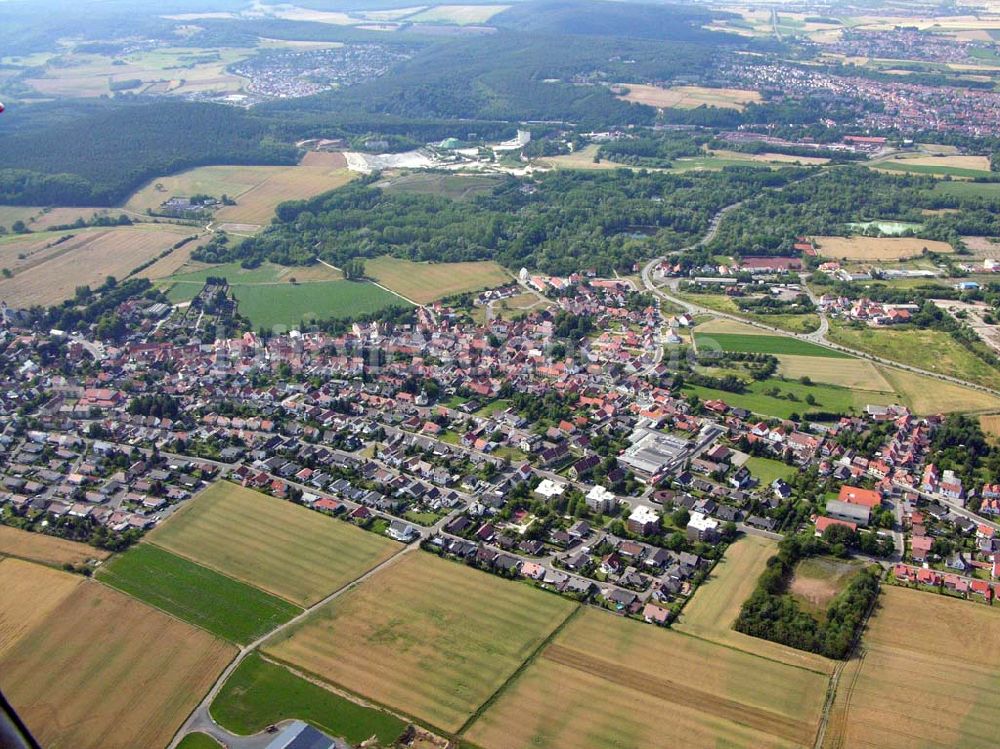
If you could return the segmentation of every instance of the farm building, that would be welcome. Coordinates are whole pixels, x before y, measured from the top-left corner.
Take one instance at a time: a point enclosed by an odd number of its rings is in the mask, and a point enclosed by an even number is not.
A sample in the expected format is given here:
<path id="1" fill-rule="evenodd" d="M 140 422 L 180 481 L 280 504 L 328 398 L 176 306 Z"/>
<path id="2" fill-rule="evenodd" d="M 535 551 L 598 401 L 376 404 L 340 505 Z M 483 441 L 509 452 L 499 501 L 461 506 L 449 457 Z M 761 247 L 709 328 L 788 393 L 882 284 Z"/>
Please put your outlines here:
<path id="1" fill-rule="evenodd" d="M 304 722 L 296 720 L 286 727 L 267 745 L 266 749 L 346 749 L 347 745 L 341 744 Z"/>

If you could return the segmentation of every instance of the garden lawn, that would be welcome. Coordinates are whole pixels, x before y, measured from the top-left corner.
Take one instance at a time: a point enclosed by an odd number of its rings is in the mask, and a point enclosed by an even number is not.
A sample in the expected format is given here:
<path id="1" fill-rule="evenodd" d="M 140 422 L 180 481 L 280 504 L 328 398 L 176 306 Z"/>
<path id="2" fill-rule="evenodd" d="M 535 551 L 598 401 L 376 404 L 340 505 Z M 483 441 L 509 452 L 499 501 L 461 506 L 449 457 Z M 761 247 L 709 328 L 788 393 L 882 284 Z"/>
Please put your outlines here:
<path id="1" fill-rule="evenodd" d="M 799 471 L 796 467 L 788 465 L 780 461 L 762 457 L 752 457 L 744 464 L 759 481 L 761 485 L 769 485 L 778 478 L 785 479 Z"/>

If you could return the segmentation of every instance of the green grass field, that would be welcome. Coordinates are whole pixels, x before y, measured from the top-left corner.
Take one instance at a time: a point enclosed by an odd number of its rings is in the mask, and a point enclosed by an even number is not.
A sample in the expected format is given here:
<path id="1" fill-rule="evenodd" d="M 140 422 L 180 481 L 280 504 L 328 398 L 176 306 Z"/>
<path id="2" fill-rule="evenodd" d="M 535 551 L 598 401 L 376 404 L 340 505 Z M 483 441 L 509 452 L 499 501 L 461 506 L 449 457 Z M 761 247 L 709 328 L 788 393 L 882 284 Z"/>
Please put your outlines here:
<path id="1" fill-rule="evenodd" d="M 150 544 L 140 544 L 103 566 L 97 576 L 101 581 L 179 618 L 233 642 L 245 645 L 296 615 L 301 609 L 251 586 L 228 577 Z"/>
<path id="2" fill-rule="evenodd" d="M 351 317 L 376 312 L 391 306 L 410 306 L 405 300 L 370 283 L 345 280 L 302 284 L 254 285 L 234 287 L 233 292 L 239 304 L 239 312 L 248 318 L 255 327 L 292 326 L 333 317 Z"/>
<path id="3" fill-rule="evenodd" d="M 827 412 L 841 414 L 860 413 L 866 404 L 888 404 L 898 400 L 893 393 L 861 391 L 825 384 L 804 385 L 796 381 L 783 381 L 774 378 L 764 381 L 755 381 L 749 384 L 746 392 L 737 394 L 715 389 L 686 384 L 685 391 L 696 395 L 703 400 L 719 399 L 731 406 L 743 408 L 759 415 L 785 419 L 794 414 L 803 415 L 810 412 Z M 816 402 L 811 404 L 805 400 L 811 394 Z M 768 394 L 775 387 L 778 391 L 778 397 Z"/>
<path id="4" fill-rule="evenodd" d="M 780 461 L 762 457 L 755 457 L 750 458 L 745 465 L 760 482 L 761 485 L 770 485 L 774 480 L 780 478 L 785 479 L 799 471 L 796 467 L 788 465 Z"/>
<path id="5" fill-rule="evenodd" d="M 407 193 L 436 195 L 454 200 L 467 201 L 489 193 L 502 182 L 502 178 L 494 175 L 476 175 L 444 174 L 429 172 L 418 172 L 384 180 L 376 185 L 389 193 Z"/>
<path id="6" fill-rule="evenodd" d="M 293 267 L 267 263 L 252 269 L 244 269 L 237 262 L 199 268 L 167 277 L 159 283 L 171 301 L 176 303 L 190 300 L 200 291 L 208 277 L 225 277 L 239 303 L 239 312 L 249 318 L 254 327 L 292 326 L 332 317 L 347 317 L 376 312 L 390 306 L 409 306 L 405 300 L 370 283 L 344 280 L 339 272 L 321 264 L 304 267 Z"/>
<path id="7" fill-rule="evenodd" d="M 419 263 L 387 256 L 365 260 L 365 275 L 375 280 L 382 285 L 417 303 L 424 304 L 455 294 L 481 290 L 509 283 L 512 277 L 500 266 L 493 261 L 449 263 Z"/>
<path id="8" fill-rule="evenodd" d="M 867 327 L 856 327 L 835 322 L 830 325 L 829 340 L 903 364 L 915 366 L 931 372 L 945 374 L 994 388 L 1000 386 L 1000 373 L 965 348 L 945 332 L 905 327 L 888 329 Z"/>
<path id="9" fill-rule="evenodd" d="M 840 352 L 787 336 L 742 334 L 736 333 L 696 333 L 696 341 L 699 347 L 713 347 L 713 341 L 722 351 L 811 356 L 829 358 L 851 358 Z"/>
<path id="10" fill-rule="evenodd" d="M 298 605 L 310 605 L 360 576 L 402 548 L 399 544 L 309 509 L 226 482 L 218 482 L 150 534 L 150 541 L 175 553 L 274 594 Z"/>
<path id="11" fill-rule="evenodd" d="M 897 162 L 878 162 L 871 164 L 872 168 L 883 169 L 891 171 L 919 174 L 974 178 L 991 176 L 991 172 L 983 170 L 958 167 L 929 165 L 923 164 L 907 164 L 902 161 Z"/>
<path id="12" fill-rule="evenodd" d="M 302 678 L 282 666 L 271 663 L 255 653 L 247 657 L 231 675 L 210 707 L 211 714 L 225 729 L 240 735 L 250 735 L 261 731 L 269 725 L 288 719 L 304 720 L 333 736 L 341 737 L 355 746 L 375 735 L 382 746 L 390 746 L 407 727 L 404 722 L 387 713 L 361 705 Z"/>
<path id="13" fill-rule="evenodd" d="M 578 606 L 570 600 L 421 552 L 407 554 L 285 632 L 264 648 L 266 655 L 449 732 L 457 731 Z"/>
<path id="14" fill-rule="evenodd" d="M 1000 199 L 1000 183 L 981 183 L 962 181 L 944 181 L 937 183 L 934 187 L 934 191 L 962 197 L 980 197 L 988 199 Z"/>
<path id="15" fill-rule="evenodd" d="M 178 745 L 178 749 L 221 749 L 222 745 L 209 735 L 198 732 L 186 734 Z"/>

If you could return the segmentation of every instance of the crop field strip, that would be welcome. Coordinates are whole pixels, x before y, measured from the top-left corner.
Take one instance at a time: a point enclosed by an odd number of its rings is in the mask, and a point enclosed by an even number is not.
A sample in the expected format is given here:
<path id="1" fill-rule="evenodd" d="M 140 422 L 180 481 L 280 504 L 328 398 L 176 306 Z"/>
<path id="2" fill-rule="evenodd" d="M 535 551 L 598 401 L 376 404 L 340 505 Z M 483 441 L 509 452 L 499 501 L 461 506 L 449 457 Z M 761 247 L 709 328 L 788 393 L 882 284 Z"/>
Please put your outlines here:
<path id="1" fill-rule="evenodd" d="M 957 746 L 979 749 L 996 746 L 995 726 L 1000 717 L 1000 693 L 996 690 L 997 671 L 1000 667 L 1000 615 L 990 607 L 955 598 L 884 585 L 880 603 L 864 634 L 864 658 L 850 662 L 839 685 L 823 749 L 842 749 L 846 747 L 881 747 L 895 749 L 917 745 L 934 749 Z M 900 712 L 900 701 L 905 700 L 905 714 Z M 906 684 L 905 693 L 900 694 L 900 684 Z"/>
<path id="2" fill-rule="evenodd" d="M 103 560 L 109 556 L 110 552 L 92 547 L 86 544 L 15 528 L 10 526 L 0 525 L 0 554 L 51 565 L 80 564 L 92 559 Z"/>
<path id="3" fill-rule="evenodd" d="M 576 608 L 574 603 L 425 554 L 411 555 L 321 609 L 264 649 L 267 655 L 447 731 L 455 731 L 513 674 L 545 638 Z"/>
<path id="4" fill-rule="evenodd" d="M 682 681 L 672 681 L 654 676 L 639 670 L 626 667 L 571 648 L 553 644 L 543 652 L 542 657 L 571 668 L 600 677 L 602 680 L 640 692 L 674 704 L 706 711 L 735 723 L 745 725 L 763 733 L 772 734 L 795 744 L 807 744 L 814 731 L 797 720 L 766 710 L 722 698 L 715 694 L 694 688 Z"/>
<path id="5" fill-rule="evenodd" d="M 149 541 L 174 553 L 301 606 L 309 606 L 379 564 L 401 548 L 399 544 L 294 504 L 225 482 L 218 482 L 150 534 Z"/>
<path id="6" fill-rule="evenodd" d="M 812 745 L 827 684 L 826 675 L 764 659 L 747 653 L 589 609 L 573 619 L 463 736 L 485 749 L 534 746 L 633 747 L 679 744 L 696 747 L 734 746 L 800 747 Z"/>
<path id="7" fill-rule="evenodd" d="M 302 609 L 256 588 L 178 556 L 151 544 L 140 544 L 103 566 L 97 574 L 100 581 L 215 635 L 239 644 L 247 644 L 297 615 Z"/>
<path id="8" fill-rule="evenodd" d="M 11 647 L 38 624 L 83 582 L 83 578 L 67 574 L 45 567 L 16 559 L 0 559 L 0 658 Z"/>
<path id="9" fill-rule="evenodd" d="M 695 332 L 698 347 L 714 348 L 718 346 L 722 351 L 733 352 L 763 353 L 778 355 L 784 354 L 825 358 L 851 358 L 850 356 L 835 350 L 786 336 L 731 333 L 703 333 Z"/>
<path id="10" fill-rule="evenodd" d="M 97 582 L 81 581 L 65 598 L 0 656 L 6 696 L 47 749 L 125 749 L 165 745 L 235 653 L 234 646 Z"/>
<path id="11" fill-rule="evenodd" d="M 194 233 L 192 228 L 167 225 L 140 225 L 95 231 L 81 230 L 71 239 L 39 253 L 37 263 L 22 266 L 12 265 L 13 277 L 0 280 L 0 299 L 15 307 L 25 307 L 35 304 L 55 304 L 73 296 L 77 287 L 86 284 L 96 287 L 103 283 L 109 274 L 121 279 L 140 264 L 152 259 L 184 237 Z"/>

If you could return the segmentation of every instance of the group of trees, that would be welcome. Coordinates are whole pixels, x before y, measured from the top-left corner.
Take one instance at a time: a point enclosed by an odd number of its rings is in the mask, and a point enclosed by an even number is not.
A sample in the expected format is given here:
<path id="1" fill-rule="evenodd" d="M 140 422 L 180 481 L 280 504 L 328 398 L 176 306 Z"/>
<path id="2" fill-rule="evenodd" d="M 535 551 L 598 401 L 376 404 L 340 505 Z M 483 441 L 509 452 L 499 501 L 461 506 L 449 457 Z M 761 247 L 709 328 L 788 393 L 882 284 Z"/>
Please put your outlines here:
<path id="1" fill-rule="evenodd" d="M 777 254 L 790 252 L 797 235 L 843 235 L 846 223 L 885 219 L 919 222 L 918 236 L 957 244 L 961 235 L 1000 236 L 1000 216 L 995 201 L 985 197 L 963 196 L 935 189 L 938 181 L 924 176 L 874 173 L 862 166 L 841 166 L 827 169 L 817 176 L 799 181 L 778 192 L 764 192 L 725 217 L 714 240 L 706 249 L 707 253 Z M 957 207 L 959 212 L 927 216 L 923 211 Z"/>
<path id="2" fill-rule="evenodd" d="M 280 143 L 274 138 L 274 123 L 229 106 L 163 100 L 128 104 L 114 103 L 68 119 L 60 110 L 53 110 L 48 118 L 44 108 L 35 114 L 36 127 L 12 131 L 0 137 L 0 150 L 5 154 L 0 170 L 0 203 L 30 205 L 111 205 L 122 200 L 144 182 L 161 175 L 204 164 L 295 164 L 299 152 L 293 145 Z"/>
<path id="3" fill-rule="evenodd" d="M 530 267 L 561 275 L 592 267 L 602 274 L 628 269 L 645 258 L 689 244 L 706 232 L 712 216 L 722 207 L 766 188 L 785 184 L 797 171 L 729 168 L 721 172 L 693 174 L 648 173 L 619 170 L 608 172 L 553 172 L 528 182 L 509 177 L 491 192 L 466 203 L 432 195 L 387 192 L 373 185 L 377 178 L 365 179 L 309 200 L 287 202 L 278 207 L 276 220 L 263 232 L 237 245 L 221 237 L 194 252 L 194 257 L 207 262 L 241 261 L 250 267 L 266 259 L 283 264 L 308 264 L 318 257 L 340 267 L 350 260 L 387 254 L 417 261 L 456 261 L 495 259 L 509 268 Z"/>
<path id="4" fill-rule="evenodd" d="M 806 536 L 789 536 L 779 543 L 778 553 L 769 559 L 754 591 L 744 603 L 734 626 L 737 631 L 832 658 L 843 659 L 849 655 L 856 633 L 878 593 L 880 570 L 866 568 L 857 572 L 846 586 L 830 603 L 821 621 L 801 608 L 796 600 L 787 591 L 797 565 L 802 559 L 829 552 L 831 547 L 826 541 Z"/>

